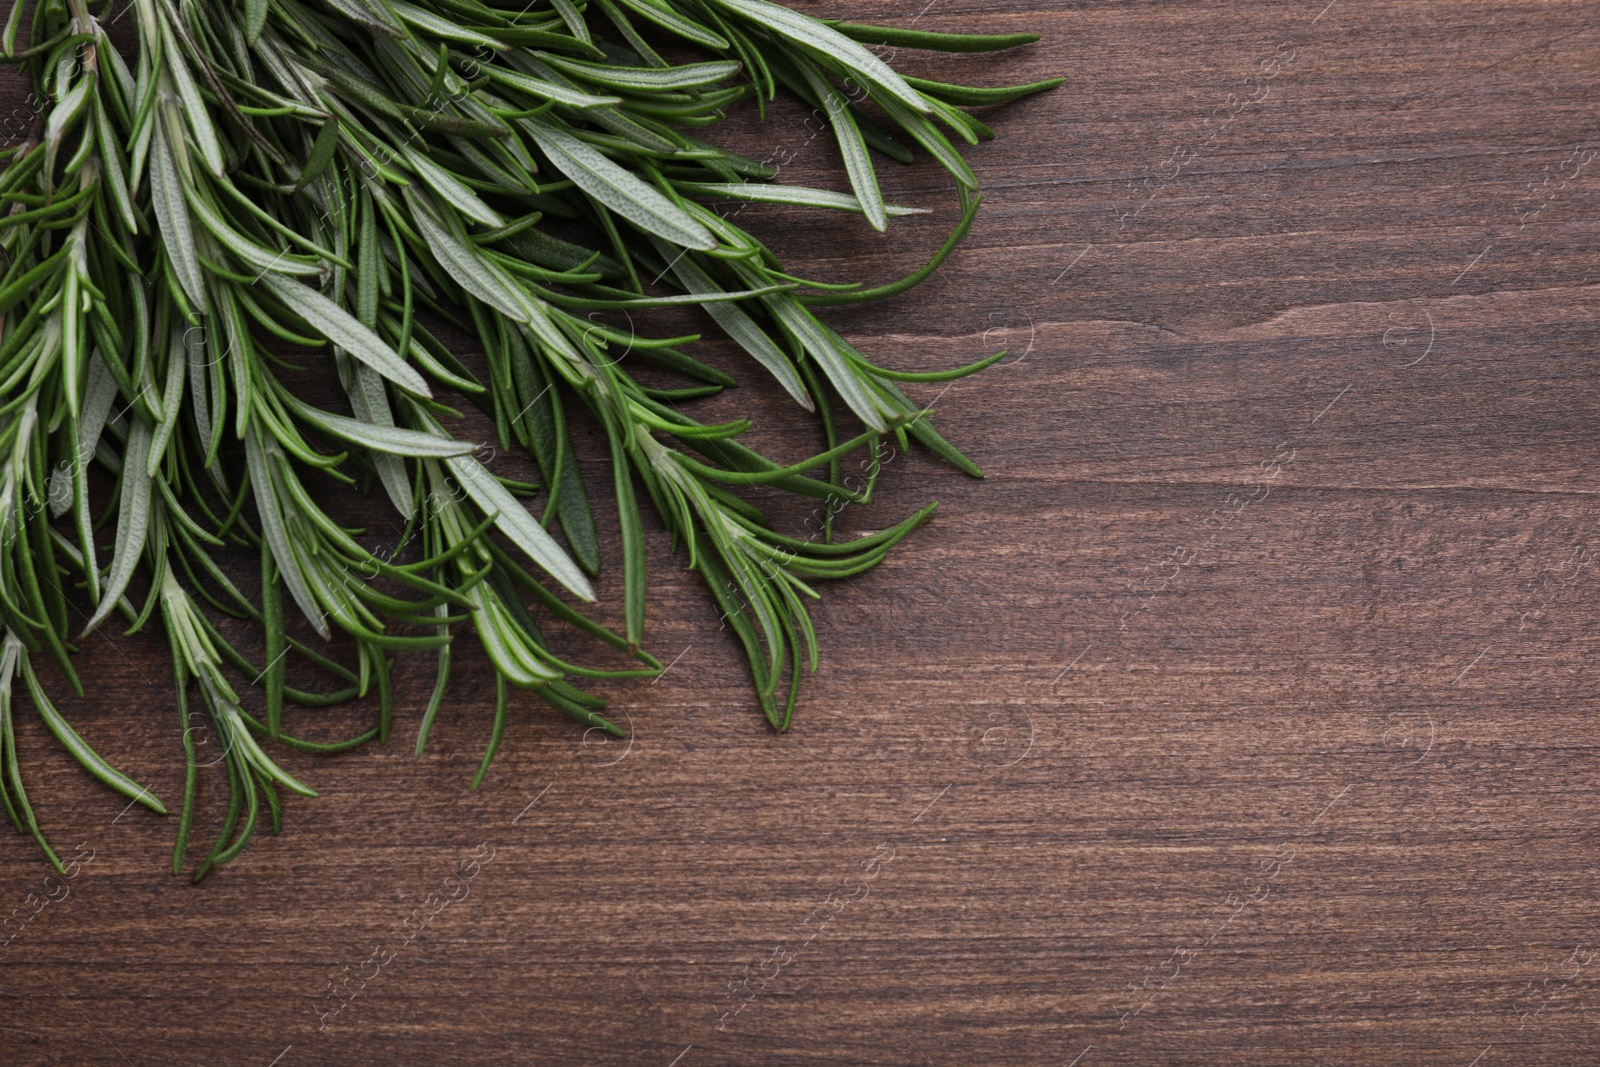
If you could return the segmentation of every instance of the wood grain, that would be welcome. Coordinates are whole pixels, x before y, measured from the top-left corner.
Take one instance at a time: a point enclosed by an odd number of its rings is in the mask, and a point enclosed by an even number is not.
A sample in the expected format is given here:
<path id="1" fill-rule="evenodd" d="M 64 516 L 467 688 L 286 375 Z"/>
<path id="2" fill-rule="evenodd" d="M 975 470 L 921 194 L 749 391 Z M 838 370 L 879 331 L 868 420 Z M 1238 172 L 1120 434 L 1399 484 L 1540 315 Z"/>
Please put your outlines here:
<path id="1" fill-rule="evenodd" d="M 1011 58 L 899 56 L 908 71 L 983 83 L 1069 75 L 1066 88 L 998 111 L 999 139 L 969 153 L 987 196 L 970 241 L 932 282 L 896 302 L 831 316 L 866 352 L 895 366 L 929 368 L 1009 345 L 1013 357 L 975 380 L 917 390 L 989 476 L 973 483 L 919 454 L 895 459 L 863 530 L 937 497 L 939 517 L 874 573 L 830 587 L 817 617 L 826 655 L 790 734 L 769 735 L 747 697 L 744 668 L 697 585 L 657 538 L 651 646 L 674 668 L 657 682 L 603 686 L 632 737 L 604 744 L 526 699 L 484 788 L 466 789 L 488 731 L 488 667 L 467 656 L 425 759 L 408 755 L 429 681 L 424 663 L 402 662 L 402 725 L 391 744 L 336 759 L 284 758 L 324 796 L 289 805 L 287 827 L 197 888 L 164 873 L 172 826 L 93 786 L 27 723 L 28 782 L 52 838 L 94 860 L 0 952 L 0 1063 L 11 1064 L 1069 1064 L 1556 1064 L 1593 1062 L 1597 1042 L 1597 635 L 1596 392 L 1600 8 L 1587 2 L 817 3 L 801 9 L 945 29 L 1037 29 L 1045 39 Z M 149 638 L 108 634 L 85 649 L 91 696 L 64 708 L 107 756 L 174 797 L 182 775 L 162 650 Z M 926 256 L 955 202 L 933 167 L 887 171 L 890 199 L 941 208 L 888 234 L 766 210 L 760 226 L 806 276 L 881 278 Z M 785 179 L 839 184 L 828 143 L 782 110 L 767 127 L 729 129 L 732 142 L 793 157 Z M 46 870 L 24 838 L 0 839 L 0 914 L 41 890 Z M 301 719 L 331 736 L 369 711 Z M 461 861 L 488 854 L 453 903 Z M 204 816 L 217 825 L 220 782 L 207 781 Z"/>

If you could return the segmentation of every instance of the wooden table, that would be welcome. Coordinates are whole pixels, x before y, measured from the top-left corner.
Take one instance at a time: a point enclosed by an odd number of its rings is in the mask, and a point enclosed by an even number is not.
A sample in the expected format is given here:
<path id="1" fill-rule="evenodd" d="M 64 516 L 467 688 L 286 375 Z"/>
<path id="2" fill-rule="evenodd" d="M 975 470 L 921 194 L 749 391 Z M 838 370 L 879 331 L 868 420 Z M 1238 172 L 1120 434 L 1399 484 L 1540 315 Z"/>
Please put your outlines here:
<path id="1" fill-rule="evenodd" d="M 323 797 L 289 804 L 287 826 L 198 887 L 165 873 L 172 827 L 91 784 L 30 719 L 21 730 L 32 793 L 53 839 L 80 858 L 67 895 L 30 916 L 0 953 L 0 1063 L 96 1065 L 601 1064 L 1501 1064 L 1594 1063 L 1600 988 L 1596 767 L 1600 535 L 1595 524 L 1600 166 L 1600 6 L 1588 3 L 839 3 L 800 7 L 939 29 L 1037 29 L 1046 39 L 1008 58 L 899 56 L 903 69 L 959 82 L 1071 77 L 1067 87 L 995 113 L 1000 138 L 969 153 L 987 197 L 970 242 L 934 280 L 907 297 L 831 319 L 885 364 L 926 369 L 1009 347 L 1013 356 L 975 380 L 913 388 L 989 475 L 972 482 L 921 454 L 894 459 L 876 505 L 847 519 L 867 530 L 937 497 L 938 518 L 874 573 L 829 587 L 817 619 L 826 654 L 789 735 L 770 735 L 751 705 L 744 666 L 696 581 L 657 535 L 650 646 L 673 668 L 659 681 L 600 686 L 631 738 L 604 743 L 526 698 L 484 787 L 466 788 L 488 733 L 490 673 L 466 655 L 424 759 L 410 756 L 429 665 L 402 660 L 400 726 L 390 744 L 333 760 L 284 757 Z M 62 706 L 104 753 L 170 799 L 181 790 L 174 701 L 157 639 L 108 632 L 85 649 L 90 698 Z M 934 167 L 888 171 L 890 198 L 940 209 L 879 237 L 848 221 L 762 220 L 799 274 L 872 280 L 910 269 L 935 245 L 955 198 Z M 728 138 L 786 161 L 784 179 L 841 186 L 829 143 L 793 109 Z M 0 909 L 28 915 L 48 872 L 28 841 L 0 838 Z M 225 794 L 208 777 L 198 841 L 214 833 Z M 330 730 L 371 716 L 361 708 L 298 719 Z"/>

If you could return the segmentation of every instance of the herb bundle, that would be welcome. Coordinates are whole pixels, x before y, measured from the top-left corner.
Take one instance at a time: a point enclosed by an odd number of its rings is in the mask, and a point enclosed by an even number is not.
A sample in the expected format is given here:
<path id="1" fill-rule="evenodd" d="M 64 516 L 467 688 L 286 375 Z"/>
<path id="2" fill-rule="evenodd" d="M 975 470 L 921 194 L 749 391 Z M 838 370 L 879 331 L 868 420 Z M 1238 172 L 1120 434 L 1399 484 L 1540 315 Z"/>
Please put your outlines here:
<path id="1" fill-rule="evenodd" d="M 0 156 L 0 763 L 0 802 L 53 861 L 19 774 L 13 696 L 18 678 L 50 732 L 99 780 L 159 813 L 163 804 L 90 748 L 52 704 L 36 661 L 48 658 L 79 694 L 73 642 L 115 618 L 163 628 L 170 643 L 186 771 L 172 870 L 185 865 L 199 776 L 189 705 L 196 697 L 224 746 L 231 803 L 195 877 L 241 852 L 263 812 L 277 829 L 283 791 L 315 795 L 273 761 L 264 744 L 329 753 L 389 734 L 393 656 L 410 651 L 437 657 L 438 679 L 418 730 L 419 755 L 445 694 L 454 640 L 470 631 L 495 667 L 496 708 L 480 781 L 507 727 L 510 686 L 529 690 L 579 722 L 617 732 L 582 680 L 654 675 L 662 665 L 643 649 L 647 584 L 641 489 L 742 643 L 766 722 L 784 730 L 818 649 L 807 606 L 815 580 L 859 574 L 929 517 L 931 505 L 872 535 L 835 541 L 832 521 L 840 505 L 870 501 L 885 437 L 916 441 L 970 475 L 980 474 L 896 383 L 948 381 L 996 361 L 921 374 L 878 367 L 816 315 L 817 308 L 891 297 L 925 280 L 963 239 L 981 203 L 976 179 L 951 142 L 993 136 L 965 107 L 1006 102 L 1059 82 L 981 89 L 901 76 L 868 46 L 979 52 L 1028 43 L 1032 35 L 959 36 L 815 19 L 762 0 L 267 0 L 131 0 L 137 49 L 125 57 L 88 0 L 15 2 L 0 32 L 2 56 L 24 68 L 42 107 L 29 137 Z M 877 231 L 912 209 L 885 203 L 875 170 L 878 157 L 909 163 L 920 149 L 954 178 L 962 211 L 947 240 L 921 270 L 876 289 L 793 277 L 763 243 L 707 204 L 746 200 L 854 213 Z M 739 442 L 750 420 L 706 424 L 684 410 L 738 382 L 683 350 L 696 336 L 648 337 L 606 325 L 597 313 L 693 306 L 817 422 L 824 449 L 797 463 L 778 462 Z M 828 118 L 852 191 L 770 184 L 773 169 L 702 139 L 733 105 L 752 102 L 759 116 L 781 88 Z M 601 543 L 572 429 L 588 419 L 605 439 L 621 538 L 621 633 L 602 626 L 571 605 L 593 600 Z M 375 553 L 325 507 L 329 481 L 381 492 L 405 522 L 404 554 Z M 323 706 L 376 692 L 377 725 L 342 744 L 309 743 L 283 729 L 284 705 Z M 445 396 L 473 404 L 494 422 L 498 446 L 530 456 L 539 483 L 512 480 L 487 466 Z M 755 486 L 827 502 L 820 539 L 783 536 L 749 500 Z M 631 656 L 637 667 L 607 671 L 567 662 L 553 653 L 533 612 Z M 345 398 L 336 412 L 303 399 L 292 358 L 330 367 Z M 225 637 L 219 616 L 242 620 L 263 634 L 255 659 Z M 325 641 L 344 634 L 352 663 L 290 633 L 294 613 Z M 332 693 L 290 685 L 291 661 L 339 679 Z M 870 477 L 860 490 L 840 478 L 842 457 L 865 449 Z M 247 711 L 230 677 L 263 689 L 262 716 Z M 470 369 L 446 341 L 463 333 L 484 358 Z M 260 581 L 234 581 L 245 551 Z"/>

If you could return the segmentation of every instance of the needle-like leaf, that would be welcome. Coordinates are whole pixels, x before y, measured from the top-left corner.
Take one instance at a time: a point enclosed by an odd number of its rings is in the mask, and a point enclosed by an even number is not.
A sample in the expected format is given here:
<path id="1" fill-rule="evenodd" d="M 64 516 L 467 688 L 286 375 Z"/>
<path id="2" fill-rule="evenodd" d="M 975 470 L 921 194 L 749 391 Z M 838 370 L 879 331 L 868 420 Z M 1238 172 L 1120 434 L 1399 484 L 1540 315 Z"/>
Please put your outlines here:
<path id="1" fill-rule="evenodd" d="M 290 310 L 328 340 L 391 381 L 415 394 L 426 397 L 433 394 L 420 374 L 404 362 L 391 347 L 337 304 L 314 289 L 283 277 L 272 271 L 267 271 L 258 280 Z"/>

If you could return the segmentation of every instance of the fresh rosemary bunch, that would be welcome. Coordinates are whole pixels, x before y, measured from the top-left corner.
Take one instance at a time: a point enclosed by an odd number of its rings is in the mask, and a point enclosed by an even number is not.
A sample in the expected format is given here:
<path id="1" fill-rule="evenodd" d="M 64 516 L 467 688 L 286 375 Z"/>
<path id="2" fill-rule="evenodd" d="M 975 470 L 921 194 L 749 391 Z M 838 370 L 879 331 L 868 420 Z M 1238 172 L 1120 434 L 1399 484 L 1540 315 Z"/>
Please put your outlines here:
<path id="1" fill-rule="evenodd" d="M 971 476 L 979 474 L 896 383 L 948 381 L 997 361 L 920 374 L 880 368 L 823 322 L 816 308 L 892 297 L 930 276 L 966 234 L 980 205 L 977 181 L 951 141 L 993 136 L 964 106 L 1004 103 L 1059 81 L 984 90 L 900 76 L 867 46 L 953 51 L 1011 48 L 1034 37 L 939 34 L 814 19 L 765 0 L 543 0 L 523 6 L 464 0 L 134 0 L 132 60 L 110 38 L 111 2 L 39 0 L 10 8 L 0 50 L 25 71 L 43 108 L 30 136 L 3 153 L 0 194 L 0 801 L 52 860 L 19 774 L 11 692 L 18 677 L 53 735 L 98 779 L 160 813 L 164 805 L 97 755 L 51 704 L 33 657 L 45 655 L 80 694 L 71 642 L 120 615 L 136 631 L 157 616 L 170 641 L 187 771 L 172 870 L 184 866 L 199 781 L 189 702 L 195 691 L 225 748 L 229 811 L 195 878 L 243 849 L 265 803 L 276 830 L 282 789 L 315 795 L 271 760 L 262 742 L 327 753 L 389 734 L 395 653 L 433 652 L 439 677 L 418 732 L 419 755 L 444 696 L 456 635 L 471 631 L 496 669 L 496 711 L 478 782 L 505 733 L 511 686 L 528 689 L 581 723 L 617 731 L 574 680 L 654 675 L 661 665 L 643 649 L 647 582 L 640 487 L 707 586 L 748 655 L 758 703 L 773 729 L 789 725 L 803 672 L 817 667 L 812 581 L 865 571 L 931 514 L 931 505 L 874 534 L 841 542 L 831 534 L 839 506 L 870 501 L 885 436 L 917 441 Z M 910 162 L 920 149 L 954 178 L 962 211 L 944 244 L 921 270 L 875 289 L 802 280 L 714 204 L 744 200 L 853 212 L 877 230 L 912 210 L 884 202 L 874 157 Z M 597 313 L 693 305 L 817 422 L 827 447 L 797 463 L 773 460 L 739 442 L 750 420 L 705 424 L 684 409 L 737 381 L 683 351 L 697 336 L 649 337 L 598 322 Z M 773 169 L 701 139 L 733 105 L 752 101 L 759 116 L 781 87 L 828 117 L 852 192 L 770 184 Z M 571 605 L 592 600 L 601 544 L 571 427 L 591 419 L 606 441 L 622 542 L 622 632 L 606 629 Z M 329 484 L 380 488 L 405 525 L 404 552 L 376 553 L 329 510 Z M 283 730 L 284 705 L 325 706 L 377 691 L 374 728 L 338 745 L 307 742 Z M 538 469 L 539 484 L 515 481 L 488 467 L 445 395 L 469 401 L 494 422 L 499 450 L 521 449 Z M 746 497 L 758 486 L 827 502 L 821 539 L 783 536 Z M 606 671 L 567 662 L 551 651 L 533 611 L 632 656 L 638 667 Z M 308 403 L 294 358 L 331 366 L 347 411 Z M 290 659 L 337 677 L 343 688 L 313 693 L 288 684 Z M 348 637 L 353 665 L 290 635 L 295 613 L 323 640 Z M 259 659 L 234 647 L 213 616 L 229 616 L 261 632 Z M 841 480 L 841 458 L 865 448 L 871 476 L 860 491 Z M 246 711 L 229 673 L 263 689 L 261 718 Z M 472 369 L 454 355 L 463 334 L 482 357 Z M 236 580 L 245 553 L 260 583 Z"/>

